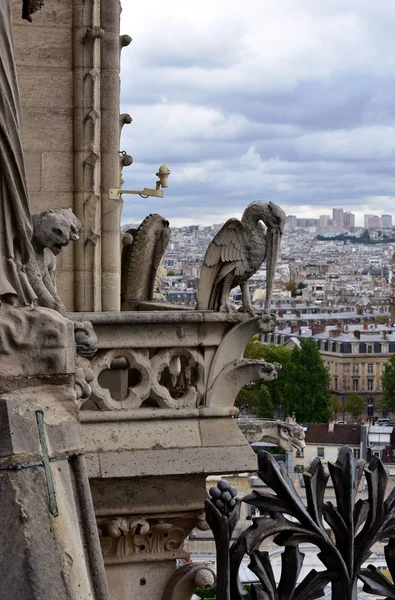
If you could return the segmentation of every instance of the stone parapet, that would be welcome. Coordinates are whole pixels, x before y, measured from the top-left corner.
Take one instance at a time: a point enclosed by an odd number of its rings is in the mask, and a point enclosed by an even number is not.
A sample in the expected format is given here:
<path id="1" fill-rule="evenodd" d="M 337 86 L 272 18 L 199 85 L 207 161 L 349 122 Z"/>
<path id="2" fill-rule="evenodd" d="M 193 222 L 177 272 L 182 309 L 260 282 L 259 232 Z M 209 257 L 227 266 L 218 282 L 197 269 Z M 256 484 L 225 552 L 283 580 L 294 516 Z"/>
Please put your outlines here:
<path id="1" fill-rule="evenodd" d="M 203 512 L 206 489 L 205 480 L 208 475 L 252 471 L 256 470 L 256 456 L 237 424 L 238 409 L 233 406 L 239 388 L 252 379 L 271 379 L 277 376 L 276 366 L 243 358 L 245 346 L 254 334 L 274 328 L 274 318 L 268 315 L 254 317 L 239 313 L 224 314 L 207 311 L 168 311 L 106 313 L 72 313 L 71 319 L 92 321 L 98 340 L 94 351 L 79 358 L 86 372 L 90 371 L 92 392 L 91 398 L 82 405 L 80 416 L 90 483 L 111 597 L 138 597 L 143 600 L 161 600 L 167 583 L 176 568 L 176 559 L 187 558 L 184 542 L 192 528 L 207 528 Z"/>

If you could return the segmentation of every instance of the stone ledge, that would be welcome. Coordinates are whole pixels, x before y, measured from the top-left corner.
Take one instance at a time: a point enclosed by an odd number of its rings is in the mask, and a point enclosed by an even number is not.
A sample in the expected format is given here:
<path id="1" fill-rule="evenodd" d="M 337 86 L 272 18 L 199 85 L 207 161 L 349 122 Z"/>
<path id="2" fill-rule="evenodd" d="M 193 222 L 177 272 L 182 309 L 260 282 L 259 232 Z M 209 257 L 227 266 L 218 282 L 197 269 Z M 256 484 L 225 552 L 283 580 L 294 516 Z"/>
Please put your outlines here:
<path id="1" fill-rule="evenodd" d="M 128 451 L 122 452 L 111 452 L 94 454 L 86 453 L 89 478 L 99 478 L 103 479 L 176 475 L 199 474 L 211 475 L 241 472 L 256 472 L 256 454 L 246 443 L 246 446 L 226 447 L 227 448 L 216 447 Z"/>

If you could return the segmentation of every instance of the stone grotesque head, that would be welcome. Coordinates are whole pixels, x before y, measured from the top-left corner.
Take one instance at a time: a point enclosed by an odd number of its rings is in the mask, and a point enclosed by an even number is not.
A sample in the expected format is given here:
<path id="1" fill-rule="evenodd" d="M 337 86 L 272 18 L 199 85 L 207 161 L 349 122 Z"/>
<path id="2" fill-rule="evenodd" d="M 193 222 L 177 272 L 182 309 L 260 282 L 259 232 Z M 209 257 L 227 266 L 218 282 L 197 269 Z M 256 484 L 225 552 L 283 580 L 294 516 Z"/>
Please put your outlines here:
<path id="1" fill-rule="evenodd" d="M 301 425 L 290 423 L 278 422 L 278 431 L 281 442 L 282 447 L 289 451 L 293 447 L 298 450 L 304 449 L 305 445 L 305 433 L 303 428 Z"/>
<path id="2" fill-rule="evenodd" d="M 66 209 L 53 209 L 36 214 L 32 216 L 33 222 L 33 243 L 36 249 L 41 249 L 46 248 L 50 249 L 55 256 L 59 255 L 63 247 L 68 245 L 71 241 L 75 241 L 79 239 L 79 232 L 81 225 L 80 221 L 76 218 L 70 208 Z"/>

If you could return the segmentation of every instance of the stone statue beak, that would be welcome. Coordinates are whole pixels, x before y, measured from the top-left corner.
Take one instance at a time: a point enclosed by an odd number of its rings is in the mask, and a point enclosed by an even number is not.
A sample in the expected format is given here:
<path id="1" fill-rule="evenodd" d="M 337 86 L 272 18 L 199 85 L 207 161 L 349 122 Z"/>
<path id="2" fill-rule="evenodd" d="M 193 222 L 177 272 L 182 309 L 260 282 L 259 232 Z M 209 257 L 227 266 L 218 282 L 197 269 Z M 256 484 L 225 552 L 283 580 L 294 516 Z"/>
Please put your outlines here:
<path id="1" fill-rule="evenodd" d="M 266 254 L 266 296 L 264 309 L 264 313 L 269 314 L 271 305 L 272 295 L 276 270 L 278 255 L 280 247 L 282 234 L 279 228 L 268 227 L 266 234 L 266 241 L 267 245 Z"/>

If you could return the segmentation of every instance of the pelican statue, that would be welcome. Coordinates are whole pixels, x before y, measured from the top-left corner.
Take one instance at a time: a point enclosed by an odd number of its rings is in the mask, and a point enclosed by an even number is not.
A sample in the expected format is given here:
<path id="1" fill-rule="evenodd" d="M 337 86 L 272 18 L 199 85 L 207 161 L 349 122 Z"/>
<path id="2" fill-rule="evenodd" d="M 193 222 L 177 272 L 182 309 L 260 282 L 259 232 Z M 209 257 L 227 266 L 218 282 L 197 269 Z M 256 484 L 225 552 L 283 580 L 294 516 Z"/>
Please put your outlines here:
<path id="1" fill-rule="evenodd" d="M 242 292 L 243 309 L 247 312 L 254 314 L 249 292 L 248 281 L 266 259 L 266 295 L 264 313 L 270 313 L 271 300 L 278 254 L 286 216 L 283 210 L 277 205 L 272 202 L 267 203 L 256 201 L 247 206 L 241 220 L 230 218 L 221 228 L 208 246 L 201 271 L 199 284 L 197 306 L 198 310 L 212 310 L 224 312 L 230 312 L 229 299 L 229 293 L 231 289 L 239 285 Z"/>

